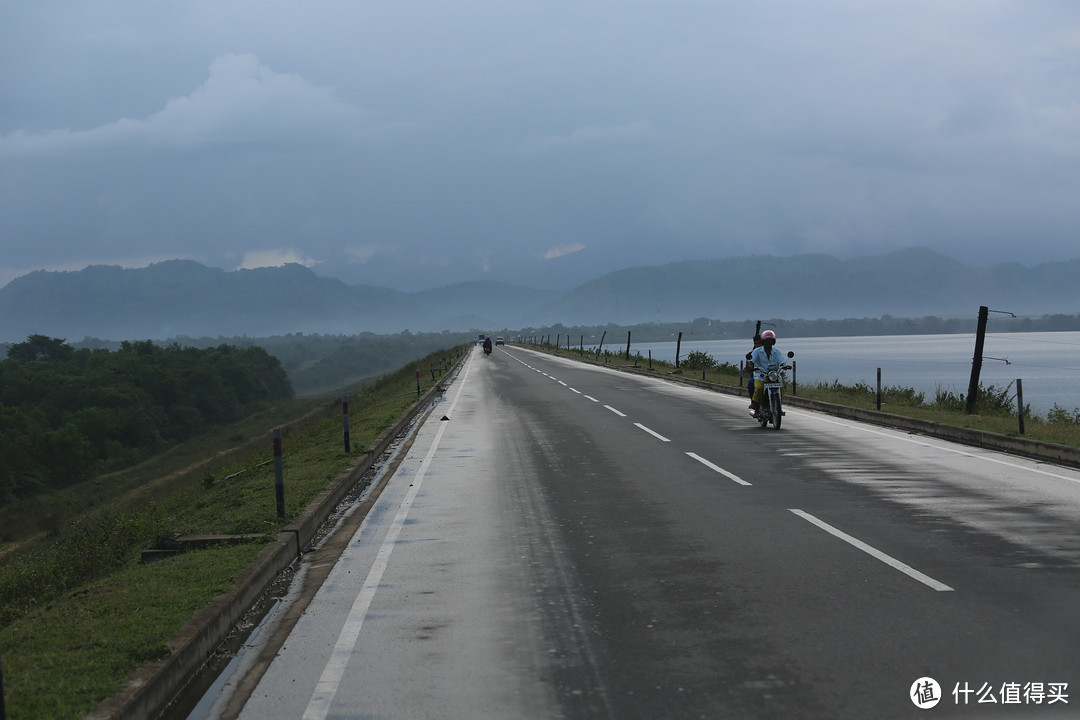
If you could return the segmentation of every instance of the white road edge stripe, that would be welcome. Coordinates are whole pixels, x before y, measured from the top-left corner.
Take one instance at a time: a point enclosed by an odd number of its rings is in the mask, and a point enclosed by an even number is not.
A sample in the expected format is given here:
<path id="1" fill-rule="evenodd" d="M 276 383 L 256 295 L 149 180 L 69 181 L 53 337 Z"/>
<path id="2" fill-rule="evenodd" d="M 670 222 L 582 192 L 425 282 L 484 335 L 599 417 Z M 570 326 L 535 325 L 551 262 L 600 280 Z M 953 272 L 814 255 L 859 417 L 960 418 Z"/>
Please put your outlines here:
<path id="1" fill-rule="evenodd" d="M 721 474 L 738 483 L 745 486 L 751 486 L 751 483 L 744 480 L 732 473 L 716 465 L 693 452 L 688 452 L 685 454 L 696 460 L 702 464 L 720 474 Z"/>
<path id="2" fill-rule="evenodd" d="M 1063 475 L 1038 468 L 1027 467 L 983 454 L 977 454 L 960 449 L 930 442 L 925 437 L 907 437 L 899 436 L 894 432 L 885 432 L 867 427 L 856 421 L 843 422 L 825 417 L 819 414 L 814 414 L 815 419 L 831 424 L 838 425 L 862 432 L 881 436 L 971 458 L 994 463 L 1019 470 L 1030 472 L 1070 482 L 1076 484 L 1080 484 L 1080 479 Z M 791 411 L 791 414 L 798 416 L 804 413 Z M 790 411 L 786 408 L 785 413 Z"/>
<path id="3" fill-rule="evenodd" d="M 387 567 L 391 553 L 440 442 L 445 429 L 450 423 L 440 423 L 432 444 L 394 518 L 365 581 L 355 601 L 303 715 L 303 720 L 326 720 L 359 637 L 360 632 L 372 601 Z M 458 387 L 458 392 L 446 415 L 452 417 L 463 386 L 471 368 L 471 362 L 466 368 Z"/>
<path id="4" fill-rule="evenodd" d="M 861 541 L 839 530 L 810 514 L 798 509 L 789 509 L 791 512 L 881 561 L 937 591 L 954 591 L 951 587 L 940 582 L 881 552 Z"/>
<path id="5" fill-rule="evenodd" d="M 670 442 L 669 439 L 654 431 L 640 423 L 634 423 L 636 426 L 660 440 L 664 442 Z"/>

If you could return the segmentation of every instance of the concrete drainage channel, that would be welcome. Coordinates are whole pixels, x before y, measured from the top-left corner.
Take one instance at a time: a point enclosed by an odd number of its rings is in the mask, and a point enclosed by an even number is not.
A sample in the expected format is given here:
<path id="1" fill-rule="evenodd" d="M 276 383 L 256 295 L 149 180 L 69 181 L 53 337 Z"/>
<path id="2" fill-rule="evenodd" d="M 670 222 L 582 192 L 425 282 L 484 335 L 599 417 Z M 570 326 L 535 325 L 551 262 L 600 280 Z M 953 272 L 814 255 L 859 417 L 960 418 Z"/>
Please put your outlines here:
<path id="1" fill-rule="evenodd" d="M 451 368 L 445 380 L 428 390 L 396 424 L 377 438 L 372 452 L 339 477 L 310 504 L 303 514 L 263 549 L 230 593 L 216 598 L 194 616 L 168 644 L 172 650 L 168 657 L 139 669 L 118 694 L 108 699 L 87 716 L 87 720 L 129 720 L 135 718 L 184 718 L 228 663 L 231 653 L 244 644 L 290 583 L 305 549 L 312 549 L 329 536 L 347 511 L 392 456 L 395 443 L 400 443 L 422 415 L 433 409 L 468 357 L 468 353 Z M 376 483 L 365 499 L 373 501 L 383 483 Z"/>

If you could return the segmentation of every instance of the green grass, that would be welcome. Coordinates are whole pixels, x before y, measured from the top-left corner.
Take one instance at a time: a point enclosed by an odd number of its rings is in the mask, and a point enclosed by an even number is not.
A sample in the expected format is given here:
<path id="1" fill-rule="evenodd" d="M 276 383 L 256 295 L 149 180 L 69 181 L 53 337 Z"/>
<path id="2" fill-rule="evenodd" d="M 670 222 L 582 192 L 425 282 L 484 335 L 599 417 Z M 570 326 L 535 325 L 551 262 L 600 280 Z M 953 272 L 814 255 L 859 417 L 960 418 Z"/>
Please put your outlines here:
<path id="1" fill-rule="evenodd" d="M 18 528 L 4 527 L 8 543 L 0 560 L 0 655 L 9 720 L 82 717 L 104 699 L 115 693 L 137 668 L 168 653 L 166 643 L 203 605 L 227 590 L 258 552 L 281 528 L 291 523 L 326 486 L 370 450 L 379 434 L 396 422 L 417 400 L 414 366 L 425 368 L 453 352 L 445 350 L 365 387 L 351 387 L 329 398 L 296 402 L 269 410 L 214 435 L 205 436 L 132 469 L 8 509 L 8 517 L 24 517 Z M 173 534 L 231 534 L 262 533 L 263 542 L 196 551 L 148 565 L 139 565 L 140 552 L 162 536 Z M 277 518 L 271 430 L 282 427 L 286 518 Z M 345 453 L 340 397 L 349 395 L 351 453 Z M 430 374 L 421 379 L 429 387 Z"/>
<path id="2" fill-rule="evenodd" d="M 135 668 L 168 655 L 168 642 L 194 614 L 216 596 L 228 591 L 234 580 L 254 558 L 262 544 L 214 548 L 173 557 L 147 565 L 129 564 L 99 581 L 82 586 L 22 615 L 3 629 L 5 687 L 9 700 L 9 718 L 76 718 L 85 716 L 103 699 L 115 693 Z"/>

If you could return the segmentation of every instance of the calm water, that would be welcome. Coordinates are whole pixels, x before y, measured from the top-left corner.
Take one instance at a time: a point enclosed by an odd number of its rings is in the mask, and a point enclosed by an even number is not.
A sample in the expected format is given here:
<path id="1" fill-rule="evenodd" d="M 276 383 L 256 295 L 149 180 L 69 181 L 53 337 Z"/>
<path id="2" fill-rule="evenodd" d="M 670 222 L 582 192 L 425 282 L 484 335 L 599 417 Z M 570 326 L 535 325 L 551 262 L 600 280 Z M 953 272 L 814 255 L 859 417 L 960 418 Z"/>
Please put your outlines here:
<path id="1" fill-rule="evenodd" d="M 973 333 L 961 335 L 933 335 L 779 339 L 777 346 L 782 352 L 794 351 L 799 384 L 837 381 L 848 386 L 860 381 L 875 387 L 877 367 L 882 369 L 882 386 L 913 387 L 931 397 L 938 387 L 966 396 L 974 352 L 975 337 Z M 1018 378 L 1022 379 L 1024 400 L 1036 413 L 1045 414 L 1055 403 L 1070 411 L 1080 406 L 1080 332 L 986 334 L 981 380 L 983 386 L 1004 387 Z M 696 350 L 707 352 L 720 362 L 738 364 L 753 345 L 747 340 L 695 341 L 683 338 L 681 358 Z M 666 343 L 641 343 L 631 346 L 632 351 L 673 363 L 676 345 L 675 341 Z"/>

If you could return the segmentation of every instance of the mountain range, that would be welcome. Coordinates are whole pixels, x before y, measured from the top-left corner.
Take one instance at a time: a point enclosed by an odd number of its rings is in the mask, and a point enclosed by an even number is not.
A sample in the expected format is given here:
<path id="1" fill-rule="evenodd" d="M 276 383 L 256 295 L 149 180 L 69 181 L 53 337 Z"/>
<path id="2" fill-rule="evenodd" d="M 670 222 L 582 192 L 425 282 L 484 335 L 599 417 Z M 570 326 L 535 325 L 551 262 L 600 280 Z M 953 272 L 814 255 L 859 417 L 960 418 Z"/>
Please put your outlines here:
<path id="1" fill-rule="evenodd" d="M 138 270 L 95 265 L 76 272 L 36 271 L 15 279 L 0 289 L 0 342 L 17 342 L 34 333 L 79 341 L 84 338 L 165 340 L 173 337 L 264 336 L 300 333 L 344 334 L 381 333 L 515 329 L 559 323 L 569 326 L 683 321 L 701 317 L 725 320 L 772 318 L 834 319 L 872 317 L 975 316 L 980 305 L 1025 316 L 1080 313 L 1080 259 L 1023 266 L 1016 264 L 973 267 L 924 247 L 842 261 L 822 253 L 788 257 L 750 256 L 630 268 L 606 274 L 563 293 L 493 281 L 460 283 L 417 293 L 367 285 L 352 285 L 316 274 L 301 265 L 228 271 L 185 260 L 163 261 Z"/>

